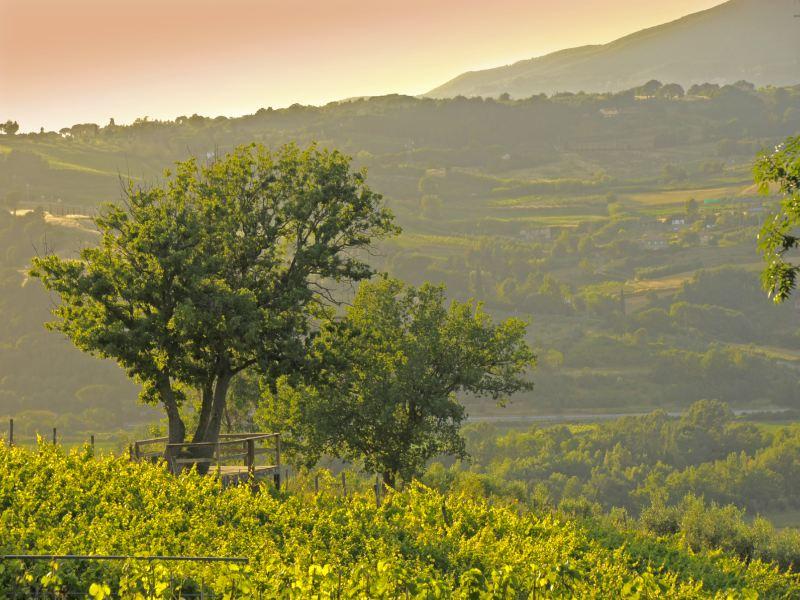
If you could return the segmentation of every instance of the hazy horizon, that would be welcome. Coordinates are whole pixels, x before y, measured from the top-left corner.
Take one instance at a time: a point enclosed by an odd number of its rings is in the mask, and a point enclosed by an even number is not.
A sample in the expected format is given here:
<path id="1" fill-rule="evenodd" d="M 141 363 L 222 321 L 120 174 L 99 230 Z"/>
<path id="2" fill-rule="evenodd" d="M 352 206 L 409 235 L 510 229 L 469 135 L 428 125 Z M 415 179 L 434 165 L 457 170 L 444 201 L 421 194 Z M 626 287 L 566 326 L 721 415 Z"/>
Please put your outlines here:
<path id="1" fill-rule="evenodd" d="M 296 103 L 319 104 L 356 96 L 423 93 L 463 72 L 502 65 L 578 45 L 604 43 L 633 32 L 720 4 L 720 0 L 678 0 L 658 6 L 626 0 L 569 0 L 556 5 L 541 1 L 503 0 L 488 8 L 483 2 L 447 0 L 434 4 L 414 0 L 395 6 L 385 2 L 366 3 L 360 0 L 313 1 L 303 6 L 283 6 L 273 1 L 234 0 L 219 8 L 209 1 L 174 0 L 168 3 L 121 1 L 112 4 L 91 0 L 79 0 L 67 4 L 53 0 L 0 0 L 0 120 L 17 119 L 23 131 L 60 128 L 82 122 L 107 123 L 112 116 L 120 125 L 146 115 L 153 119 L 171 119 L 183 114 L 239 116 L 267 106 L 278 108 Z"/>

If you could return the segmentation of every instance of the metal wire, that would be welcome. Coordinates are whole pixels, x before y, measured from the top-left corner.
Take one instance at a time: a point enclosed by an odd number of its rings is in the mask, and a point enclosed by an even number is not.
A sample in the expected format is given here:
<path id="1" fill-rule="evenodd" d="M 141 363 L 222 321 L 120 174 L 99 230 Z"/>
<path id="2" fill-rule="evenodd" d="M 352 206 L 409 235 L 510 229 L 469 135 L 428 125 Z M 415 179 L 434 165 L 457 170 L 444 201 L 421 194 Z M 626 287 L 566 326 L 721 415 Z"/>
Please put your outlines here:
<path id="1" fill-rule="evenodd" d="M 0 555 L 0 560 L 31 560 L 35 561 L 40 560 L 133 560 L 156 561 L 184 561 L 207 562 L 217 562 L 248 563 L 249 559 L 245 557 L 221 557 L 199 556 L 145 556 L 123 555 L 39 555 L 17 554 L 11 554 L 7 555 Z"/>

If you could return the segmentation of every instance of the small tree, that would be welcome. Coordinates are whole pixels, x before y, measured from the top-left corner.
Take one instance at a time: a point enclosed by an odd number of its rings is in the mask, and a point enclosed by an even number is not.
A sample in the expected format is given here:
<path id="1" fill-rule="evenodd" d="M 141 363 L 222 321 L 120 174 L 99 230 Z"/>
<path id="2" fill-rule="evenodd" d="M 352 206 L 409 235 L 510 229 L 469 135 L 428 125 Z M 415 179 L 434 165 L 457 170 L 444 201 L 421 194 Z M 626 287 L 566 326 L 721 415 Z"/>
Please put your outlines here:
<path id="1" fill-rule="evenodd" d="M 685 211 L 689 221 L 693 221 L 697 219 L 699 215 L 699 206 L 698 202 L 694 198 L 690 198 L 685 204 Z"/>
<path id="2" fill-rule="evenodd" d="M 14 135 L 18 132 L 19 128 L 19 124 L 15 121 L 8 120 L 4 123 L 0 124 L 0 128 L 5 134 L 10 135 Z"/>
<path id="3" fill-rule="evenodd" d="M 657 91 L 657 95 L 662 98 L 670 99 L 681 98 L 685 96 L 685 92 L 684 88 L 680 85 L 675 83 L 671 83 L 663 86 Z"/>
<path id="4" fill-rule="evenodd" d="M 393 486 L 399 474 L 405 481 L 419 474 L 426 461 L 441 452 L 463 457 L 466 449 L 459 430 L 467 414 L 456 395 L 462 393 L 499 399 L 532 386 L 524 375 L 535 359 L 525 340 L 526 323 L 514 318 L 495 325 L 479 304 L 453 302 L 446 307 L 444 287 L 427 284 L 417 289 L 386 278 L 362 283 L 343 320 L 324 325 L 313 347 L 318 367 L 309 374 L 306 385 L 291 387 L 285 381 L 267 408 L 266 415 L 279 418 L 301 443 L 311 463 L 324 451 L 351 460 L 363 460 L 367 469 L 383 473 L 384 482 Z"/>
<path id="5" fill-rule="evenodd" d="M 797 274 L 800 266 L 790 261 L 786 254 L 800 245 L 800 238 L 795 231 L 800 224 L 800 137 L 789 138 L 771 154 L 763 153 L 759 156 L 754 167 L 754 175 L 761 192 L 765 194 L 769 193 L 773 187 L 777 187 L 784 196 L 780 212 L 765 223 L 759 236 L 759 245 L 767 265 L 762 274 L 763 286 L 776 303 L 782 302 L 790 296 L 796 285 Z"/>
<path id="6" fill-rule="evenodd" d="M 95 222 L 101 233 L 99 246 L 82 250 L 79 260 L 66 260 L 53 255 L 35 259 L 32 274 L 62 298 L 50 327 L 62 331 L 82 350 L 114 360 L 142 384 L 142 400 L 163 405 L 168 417 L 170 442 L 183 442 L 186 429 L 179 410 L 188 390 L 195 390 L 201 401 L 194 442 L 217 440 L 231 381 L 242 370 L 253 367 L 270 378 L 295 369 L 303 360 L 313 315 L 331 295 L 330 282 L 352 282 L 371 276 L 371 268 L 352 253 L 368 246 L 375 237 L 396 232 L 390 213 L 382 207 L 381 198 L 366 186 L 364 174 L 351 172 L 348 159 L 339 153 L 287 146 L 275 153 L 256 145 L 246 146 L 203 168 L 193 160 L 183 162 L 161 187 L 127 190 L 126 208 L 110 207 Z"/>
<path id="7" fill-rule="evenodd" d="M 19 190 L 12 190 L 7 192 L 4 199 L 4 205 L 15 217 L 20 204 L 24 198 L 24 194 Z"/>

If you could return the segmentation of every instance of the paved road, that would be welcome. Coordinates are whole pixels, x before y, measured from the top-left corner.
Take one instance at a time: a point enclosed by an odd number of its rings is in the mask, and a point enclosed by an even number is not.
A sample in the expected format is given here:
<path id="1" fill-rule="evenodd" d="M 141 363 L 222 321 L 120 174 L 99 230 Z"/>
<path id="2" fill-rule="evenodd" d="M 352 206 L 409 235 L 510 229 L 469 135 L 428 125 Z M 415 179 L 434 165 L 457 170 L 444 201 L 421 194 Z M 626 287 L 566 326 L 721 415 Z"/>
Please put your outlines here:
<path id="1" fill-rule="evenodd" d="M 592 422 L 612 420 L 630 416 L 646 416 L 653 411 L 648 412 L 611 413 L 601 414 L 582 413 L 566 414 L 522 415 L 495 415 L 473 416 L 467 418 L 467 422 L 514 423 L 580 422 L 581 421 Z M 734 415 L 744 415 L 761 413 L 778 414 L 792 410 L 787 408 L 776 408 L 772 409 L 733 409 Z M 681 417 L 685 412 L 667 412 L 670 417 Z"/>

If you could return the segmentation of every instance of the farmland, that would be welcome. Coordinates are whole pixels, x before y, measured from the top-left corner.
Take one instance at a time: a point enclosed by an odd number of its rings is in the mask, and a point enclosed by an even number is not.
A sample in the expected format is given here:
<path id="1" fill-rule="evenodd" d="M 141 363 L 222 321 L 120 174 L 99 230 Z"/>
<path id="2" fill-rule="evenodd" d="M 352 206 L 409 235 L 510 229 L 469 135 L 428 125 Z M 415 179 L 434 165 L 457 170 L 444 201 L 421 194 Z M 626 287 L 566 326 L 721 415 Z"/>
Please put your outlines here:
<path id="1" fill-rule="evenodd" d="M 190 474 L 175 478 L 159 467 L 112 457 L 95 458 L 86 450 L 69 453 L 45 446 L 36 451 L 9 448 L 0 443 L 2 549 L 4 554 L 124 554 L 248 556 L 247 566 L 161 562 L 102 565 L 91 560 L 32 563 L 5 561 L 0 577 L 0 588 L 32 594 L 37 590 L 73 590 L 104 598 L 103 592 L 163 598 L 200 589 L 230 597 L 403 597 L 428 598 L 531 595 L 538 598 L 663 596 L 673 598 L 790 598 L 800 590 L 796 577 L 757 560 L 745 562 L 713 551 L 688 551 L 677 538 L 659 538 L 633 531 L 614 531 L 602 525 L 525 510 L 515 504 L 497 505 L 464 493 L 444 497 L 420 485 L 389 495 L 378 508 L 371 493 L 356 492 L 344 500 L 332 481 L 324 478 L 318 493 L 296 486 L 292 492 L 279 494 L 264 488 L 254 495 L 247 486 L 223 489 L 212 479 Z M 46 504 L 35 500 L 46 495 Z"/>

